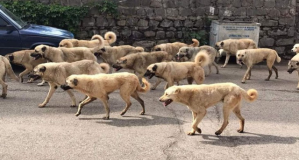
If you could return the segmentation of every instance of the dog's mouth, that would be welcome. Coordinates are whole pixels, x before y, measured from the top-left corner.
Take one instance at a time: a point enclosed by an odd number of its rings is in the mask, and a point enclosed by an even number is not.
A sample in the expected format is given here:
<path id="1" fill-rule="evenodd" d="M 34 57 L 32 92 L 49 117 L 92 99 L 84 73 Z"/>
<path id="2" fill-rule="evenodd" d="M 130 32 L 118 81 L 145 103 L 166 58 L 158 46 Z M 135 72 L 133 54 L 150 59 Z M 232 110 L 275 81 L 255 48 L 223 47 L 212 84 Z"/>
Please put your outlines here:
<path id="1" fill-rule="evenodd" d="M 153 73 L 148 70 L 147 71 L 144 75 L 144 77 L 149 77 L 150 80 L 154 75 L 155 77 L 155 73 Z"/>
<path id="2" fill-rule="evenodd" d="M 245 64 L 241 58 L 239 61 L 238 59 L 238 63 L 241 65 L 245 65 Z"/>
<path id="3" fill-rule="evenodd" d="M 164 107 L 168 106 L 169 104 L 173 102 L 173 100 L 171 99 L 167 99 L 169 100 L 164 101 L 163 106 L 164 104 Z"/>
<path id="4" fill-rule="evenodd" d="M 101 56 L 101 53 L 97 52 L 96 52 L 93 54 L 97 57 Z"/>
<path id="5" fill-rule="evenodd" d="M 32 58 L 33 56 L 35 60 L 40 59 L 38 58 L 42 58 L 42 55 L 37 53 L 31 53 L 30 55 Z"/>
<path id="6" fill-rule="evenodd" d="M 116 70 L 114 71 L 118 71 L 122 69 L 124 67 L 119 66 L 114 64 L 114 65 L 111 66 Z"/>
<path id="7" fill-rule="evenodd" d="M 67 85 L 62 85 L 60 86 L 63 90 L 67 91 L 65 90 L 73 89 L 73 88 Z"/>
<path id="8" fill-rule="evenodd" d="M 32 74 L 29 74 L 28 77 L 33 79 L 36 80 L 41 78 L 41 76 Z"/>
<path id="9" fill-rule="evenodd" d="M 289 72 L 290 75 L 294 70 L 297 70 L 292 68 L 290 68 L 292 69 L 288 69 L 287 72 Z"/>

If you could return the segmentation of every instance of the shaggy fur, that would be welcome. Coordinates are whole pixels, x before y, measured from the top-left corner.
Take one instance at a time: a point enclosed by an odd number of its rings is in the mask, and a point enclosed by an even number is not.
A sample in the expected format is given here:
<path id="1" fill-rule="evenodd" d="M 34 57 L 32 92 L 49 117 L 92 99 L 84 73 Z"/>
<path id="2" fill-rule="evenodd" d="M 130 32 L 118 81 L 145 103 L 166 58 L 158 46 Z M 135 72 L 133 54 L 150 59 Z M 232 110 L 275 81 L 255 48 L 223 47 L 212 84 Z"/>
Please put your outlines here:
<path id="1" fill-rule="evenodd" d="M 197 47 L 184 47 L 180 48 L 180 49 L 176 56 L 178 60 L 184 58 L 188 61 L 194 61 L 196 55 L 200 52 L 205 52 L 209 57 L 209 65 L 208 63 L 209 70 L 208 74 L 205 75 L 208 76 L 209 76 L 211 72 L 211 70 L 212 64 L 216 69 L 216 74 L 219 74 L 219 70 L 218 66 L 215 61 L 215 59 L 218 54 L 217 50 L 214 48 L 210 46 L 204 45 L 205 46 Z"/>
<path id="2" fill-rule="evenodd" d="M 57 87 L 64 84 L 67 77 L 73 74 L 87 74 L 92 75 L 90 74 L 108 73 L 109 69 L 109 65 L 105 63 L 98 64 L 97 62 L 90 60 L 80 60 L 82 61 L 78 61 L 70 63 L 67 62 L 55 63 L 54 62 L 41 64 L 35 67 L 34 70 L 34 76 L 38 76 L 42 78 L 44 80 L 49 83 L 50 88 L 47 96 L 43 103 L 39 104 L 39 107 L 44 107 L 49 101 L 54 92 Z M 75 107 L 76 105 L 76 100 L 72 92 L 71 91 L 67 91 L 72 100 L 72 104 L 71 107 Z"/>
<path id="3" fill-rule="evenodd" d="M 205 74 L 203 69 L 202 67 L 208 64 L 209 58 L 209 56 L 204 52 L 198 54 L 195 58 L 195 62 L 166 62 L 156 63 L 152 64 L 147 67 L 147 71 L 144 76 L 148 76 L 150 80 L 153 76 L 155 76 L 161 78 L 167 81 L 167 86 L 166 84 L 165 89 L 174 85 L 174 82 L 177 82 L 182 80 L 188 78 L 188 84 L 192 84 L 193 80 L 198 84 L 202 84 L 205 78 Z M 153 86 L 152 89 L 154 89 L 158 86 Z"/>
<path id="4" fill-rule="evenodd" d="M 149 83 L 144 79 L 141 79 L 146 86 L 142 87 L 141 86 L 136 75 L 129 73 L 124 72 L 122 73 L 109 74 L 87 75 L 73 75 L 67 78 L 66 85 L 62 86 L 63 89 L 68 89 L 72 88 L 77 90 L 89 96 L 83 101 L 79 104 L 78 111 L 76 115 L 78 117 L 81 113 L 82 107 L 87 104 L 96 99 L 100 99 L 104 105 L 106 112 L 104 119 L 109 119 L 110 115 L 110 109 L 108 105 L 108 99 L 109 99 L 108 95 L 116 90 L 120 90 L 119 92 L 121 97 L 126 103 L 126 108 L 121 112 L 121 116 L 125 114 L 131 105 L 130 97 L 132 97 L 140 103 L 142 107 L 141 115 L 145 114 L 144 101 L 139 97 L 138 92 L 147 92 L 150 87 Z"/>
<path id="5" fill-rule="evenodd" d="M 240 109 L 241 109 L 241 102 L 243 98 L 250 102 L 256 100 L 257 96 L 257 91 L 254 89 L 249 89 L 246 93 L 246 91 L 235 84 L 231 83 L 215 83 L 217 84 L 203 85 L 198 85 L 173 86 L 167 89 L 164 94 L 159 100 L 164 103 L 164 107 L 168 105 L 174 101 L 186 105 L 192 111 L 193 119 L 192 130 L 186 134 L 194 136 L 195 132 L 201 133 L 201 129 L 197 126 L 207 113 L 207 108 L 213 106 L 219 102 L 223 102 L 223 116 L 224 120 L 222 125 L 220 129 L 214 133 L 217 135 L 220 135 L 228 124 L 229 115 L 232 110 L 240 121 L 240 129 L 236 130 L 240 133 L 244 133 L 244 129 L 245 119 L 242 117 Z"/>
<path id="6" fill-rule="evenodd" d="M 104 41 L 103 37 L 99 36 L 96 37 L 92 40 L 86 40 L 70 39 L 64 39 L 59 43 L 59 47 L 73 48 L 74 47 L 83 47 L 92 48 L 99 47 L 99 48 L 103 47 L 105 42 Z"/>
<path id="7" fill-rule="evenodd" d="M 112 44 L 116 42 L 117 38 L 116 34 L 115 33 L 110 31 L 111 32 L 107 32 L 104 36 L 105 40 L 104 41 L 104 46 L 110 46 Z M 91 40 L 100 39 L 99 37 L 102 37 L 99 35 L 94 35 L 91 39 Z"/>
<path id="8" fill-rule="evenodd" d="M 263 61 L 264 60 L 266 60 L 268 69 L 269 71 L 269 76 L 264 80 L 269 81 L 270 78 L 272 74 L 272 67 L 276 74 L 276 80 L 278 77 L 278 73 L 277 69 L 274 65 L 275 60 L 279 63 L 281 60 L 276 51 L 271 49 L 265 48 L 260 48 L 258 49 L 251 49 L 239 50 L 236 55 L 237 61 L 242 64 L 244 64 L 247 66 L 247 70 L 242 80 L 242 83 L 245 83 L 245 81 L 250 79 L 251 75 L 251 70 L 254 64 L 256 64 Z"/>
<path id="9" fill-rule="evenodd" d="M 294 71 L 296 70 L 298 74 L 298 78 L 299 77 L 299 54 L 296 55 L 289 61 L 288 66 L 288 70 L 287 70 L 290 74 Z M 297 88 L 299 91 L 299 79 L 298 79 L 298 83 Z"/>
<path id="10" fill-rule="evenodd" d="M 17 77 L 12 69 L 11 64 L 10 64 L 8 59 L 0 55 L 0 83 L 2 86 L 2 93 L 1 97 L 6 98 L 7 94 L 7 90 L 8 86 L 5 82 L 5 77 L 7 73 L 11 78 L 17 80 L 15 81 L 19 81 L 19 78 Z"/>
<path id="11" fill-rule="evenodd" d="M 245 49 L 256 49 L 257 47 L 256 43 L 253 40 L 249 39 L 228 39 L 216 43 L 216 46 L 215 46 L 217 50 L 222 49 L 223 49 L 222 52 L 224 51 L 226 53 L 226 57 L 224 65 L 222 66 L 223 68 L 226 67 L 227 64 L 231 55 L 235 56 L 238 50 Z M 239 64 L 238 61 L 237 63 Z"/>
<path id="12" fill-rule="evenodd" d="M 37 60 L 29 55 L 35 51 L 33 50 L 20 50 L 22 51 L 18 51 L 5 55 L 5 57 L 9 59 L 11 63 L 18 64 L 16 65 L 21 65 L 26 68 L 25 69 L 25 70 L 19 74 L 19 78 L 21 79 L 21 82 L 23 82 L 23 76 L 30 73 L 32 70 L 33 72 L 33 68 L 39 64 L 45 63 L 48 61 L 43 58 L 41 58 Z M 30 83 L 35 79 L 30 78 L 27 82 Z"/>
<path id="13" fill-rule="evenodd" d="M 198 47 L 199 45 L 199 41 L 195 39 L 192 39 L 192 41 L 193 43 L 189 45 L 184 43 L 179 42 L 169 43 L 160 44 L 153 47 L 155 48 L 151 49 L 154 51 L 166 51 L 170 56 L 170 58 L 175 60 L 176 55 L 181 47 Z"/>

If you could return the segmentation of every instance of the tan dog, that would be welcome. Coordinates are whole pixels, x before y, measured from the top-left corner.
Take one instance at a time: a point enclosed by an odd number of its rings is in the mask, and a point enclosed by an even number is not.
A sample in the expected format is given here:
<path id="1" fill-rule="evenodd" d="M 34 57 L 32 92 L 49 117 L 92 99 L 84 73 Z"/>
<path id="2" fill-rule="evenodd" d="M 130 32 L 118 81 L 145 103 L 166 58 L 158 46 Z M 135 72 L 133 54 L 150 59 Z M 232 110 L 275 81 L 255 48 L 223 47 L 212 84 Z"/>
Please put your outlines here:
<path id="1" fill-rule="evenodd" d="M 104 46 L 109 46 L 114 43 L 116 42 L 117 38 L 116 34 L 115 33 L 110 31 L 110 32 L 105 33 L 104 38 L 105 38 L 104 42 Z M 92 40 L 99 39 L 99 36 L 102 37 L 99 35 L 95 35 L 90 39 Z"/>
<path id="2" fill-rule="evenodd" d="M 288 70 L 287 70 L 290 74 L 294 71 L 296 70 L 298 73 L 298 78 L 299 76 L 299 54 L 296 55 L 289 61 L 288 66 Z M 298 82 L 297 88 L 299 91 L 299 79 Z"/>
<path id="3" fill-rule="evenodd" d="M 25 70 L 19 74 L 19 78 L 21 79 L 21 82 L 23 82 L 23 76 L 33 71 L 33 68 L 39 64 L 48 62 L 43 58 L 41 58 L 37 60 L 29 55 L 35 51 L 33 50 L 20 50 L 22 51 L 18 51 L 5 55 L 5 57 L 9 59 L 11 63 L 18 64 L 16 65 L 21 65 L 26 68 L 25 69 Z M 26 82 L 30 83 L 34 80 L 32 79 L 30 79 Z"/>
<path id="4" fill-rule="evenodd" d="M 122 45 L 120 46 L 113 46 L 115 47 L 106 46 L 96 51 L 95 52 L 94 54 L 98 57 L 99 55 L 102 59 L 103 57 L 104 62 L 105 62 L 111 65 L 111 66 L 116 63 L 116 62 L 119 58 L 123 57 L 132 53 L 144 52 L 144 49 L 141 47 L 135 47 L 128 45 Z"/>
<path id="5" fill-rule="evenodd" d="M 86 59 L 90 60 L 97 61 L 97 59 L 94 55 L 93 53 L 95 49 L 94 49 L 83 47 L 70 48 L 60 47 L 58 48 L 45 45 L 40 45 L 36 47 L 35 48 L 35 52 L 30 55 L 36 59 L 43 58 L 51 62 L 73 62 Z"/>
<path id="6" fill-rule="evenodd" d="M 116 63 L 111 67 L 115 68 L 116 71 L 118 71 L 123 68 L 125 69 L 129 69 L 135 71 L 140 81 L 141 81 L 142 76 L 143 77 L 147 70 L 147 67 L 151 64 L 159 62 L 168 61 L 170 61 L 168 53 L 163 51 L 158 51 L 156 52 L 143 52 L 136 54 L 132 54 L 122 57 L 116 61 Z"/>
<path id="7" fill-rule="evenodd" d="M 194 61 L 196 55 L 200 52 L 205 52 L 209 57 L 209 65 L 208 63 L 209 70 L 208 74 L 205 75 L 208 76 L 209 76 L 211 72 L 211 70 L 212 64 L 216 69 L 216 74 L 219 74 L 219 71 L 218 66 L 215 61 L 215 59 L 218 54 L 217 50 L 214 48 L 210 46 L 204 45 L 205 46 L 197 47 L 183 47 L 179 49 L 179 51 L 176 56 L 178 60 L 184 58 L 188 61 Z"/>
<path id="8" fill-rule="evenodd" d="M 94 39 L 91 40 L 86 40 L 70 39 L 64 39 L 59 43 L 59 47 L 73 48 L 74 47 L 83 47 L 92 48 L 99 47 L 99 48 L 103 47 L 105 42 L 104 41 L 103 37 L 98 35 L 92 38 Z"/>
<path id="9" fill-rule="evenodd" d="M 49 83 L 50 87 L 48 94 L 46 98 L 43 103 L 39 104 L 39 107 L 44 107 L 49 101 L 55 90 L 59 86 L 64 84 L 67 77 L 73 74 L 91 74 L 108 73 L 109 69 L 109 65 L 105 63 L 98 64 L 97 62 L 90 60 L 80 60 L 82 61 L 78 61 L 70 63 L 67 62 L 55 63 L 54 62 L 41 64 L 35 67 L 34 70 L 34 76 L 38 76 Z M 72 103 L 71 107 L 75 107 L 76 105 L 76 100 L 72 92 L 71 91 L 67 91 L 72 100 Z"/>
<path id="10" fill-rule="evenodd" d="M 19 78 L 17 77 L 12 69 L 11 64 L 10 64 L 8 59 L 0 55 L 0 83 L 2 86 L 2 93 L 1 97 L 6 98 L 7 94 L 7 90 L 8 86 L 5 82 L 5 77 L 7 73 L 11 78 L 17 80 L 15 81 L 19 81 Z"/>
<path id="11" fill-rule="evenodd" d="M 216 46 L 215 46 L 217 50 L 222 49 L 224 49 L 221 51 L 226 53 L 226 57 L 224 65 L 222 66 L 223 68 L 226 67 L 227 64 L 231 55 L 235 56 L 238 50 L 247 49 L 256 49 L 257 47 L 256 43 L 253 40 L 249 39 L 228 39 L 216 43 Z M 239 62 L 236 62 L 240 65 L 242 65 L 238 63 Z"/>
<path id="12" fill-rule="evenodd" d="M 181 47 L 198 47 L 199 45 L 199 41 L 195 39 L 192 39 L 193 42 L 194 43 L 189 45 L 184 43 L 179 42 L 169 43 L 160 44 L 153 47 L 155 48 L 151 49 L 154 51 L 165 51 L 169 54 L 171 59 L 175 59 L 176 55 Z"/>
<path id="13" fill-rule="evenodd" d="M 295 52 L 297 55 L 299 52 L 299 44 L 295 44 L 292 49 L 292 52 Z"/>
<path id="14" fill-rule="evenodd" d="M 144 76 L 148 76 L 150 80 L 153 76 L 155 76 L 161 78 L 167 81 L 167 86 L 166 84 L 165 89 L 174 85 L 174 82 L 177 82 L 182 80 L 188 78 L 188 84 L 192 84 L 193 80 L 195 80 L 196 84 L 202 84 L 205 78 L 205 74 L 203 69 L 202 67 L 208 64 L 209 58 L 209 56 L 204 52 L 198 54 L 195 58 L 195 62 L 166 62 L 156 63 L 152 64 L 147 67 L 147 71 Z M 154 89 L 158 86 L 156 86 L 151 89 Z"/>
<path id="15" fill-rule="evenodd" d="M 89 97 L 83 101 L 79 104 L 78 111 L 76 115 L 78 117 L 81 113 L 82 107 L 87 104 L 96 99 L 100 99 L 104 105 L 106 111 L 106 115 L 103 119 L 109 119 L 110 115 L 110 109 L 108 105 L 109 94 L 119 89 L 121 98 L 126 102 L 126 108 L 121 112 L 121 116 L 125 114 L 131 105 L 130 97 L 132 97 L 140 103 L 142 107 L 141 115 L 145 114 L 144 101 L 139 97 L 138 92 L 147 92 L 150 87 L 149 83 L 144 79 L 141 79 L 146 86 L 142 87 L 141 86 L 136 75 L 129 73 L 117 73 L 113 74 L 109 74 L 87 75 L 73 75 L 67 78 L 66 83 L 67 84 L 61 87 L 66 90 L 72 88 L 80 91 Z"/>
<path id="16" fill-rule="evenodd" d="M 254 64 L 261 62 L 264 60 L 266 60 L 268 69 L 269 71 L 269 76 L 264 80 L 269 81 L 270 78 L 272 74 L 272 67 L 276 74 L 275 80 L 276 79 L 278 78 L 278 73 L 277 69 L 274 65 L 275 60 L 279 63 L 281 60 L 276 51 L 271 49 L 265 48 L 260 48 L 258 49 L 250 49 L 240 50 L 238 51 L 236 57 L 238 62 L 239 61 L 242 65 L 242 63 L 246 65 L 247 66 L 247 70 L 242 80 L 242 83 L 245 83 L 245 81 L 250 79 L 251 75 L 251 70 Z"/>
<path id="17" fill-rule="evenodd" d="M 223 102 L 223 116 L 224 120 L 222 125 L 220 129 L 214 133 L 217 135 L 220 135 L 228 124 L 229 115 L 232 110 L 240 120 L 240 129 L 236 131 L 243 134 L 244 130 L 245 119 L 242 117 L 240 109 L 241 109 L 241 102 L 243 98 L 248 101 L 253 102 L 257 97 L 257 92 L 255 89 L 251 89 L 246 92 L 246 91 L 235 84 L 231 83 L 215 83 L 217 84 L 203 85 L 198 85 L 173 86 L 167 89 L 164 94 L 159 100 L 164 103 L 164 106 L 166 106 L 173 102 L 178 102 L 185 105 L 192 111 L 193 119 L 192 130 L 187 135 L 194 135 L 196 132 L 201 133 L 201 129 L 197 127 L 201 120 L 203 119 L 207 112 L 207 108 L 213 106 L 219 102 Z"/>

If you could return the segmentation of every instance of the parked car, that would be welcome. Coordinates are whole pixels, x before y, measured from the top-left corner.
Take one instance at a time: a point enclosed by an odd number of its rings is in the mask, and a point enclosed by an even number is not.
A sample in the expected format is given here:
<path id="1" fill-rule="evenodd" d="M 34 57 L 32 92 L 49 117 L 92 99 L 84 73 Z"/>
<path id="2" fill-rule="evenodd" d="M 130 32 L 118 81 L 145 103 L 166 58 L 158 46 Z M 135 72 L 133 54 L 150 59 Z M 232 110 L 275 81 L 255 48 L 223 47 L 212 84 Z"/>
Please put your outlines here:
<path id="1" fill-rule="evenodd" d="M 69 31 L 47 26 L 31 24 L 28 24 L 1 5 L 0 6 L 0 55 L 4 55 L 18 50 L 28 49 L 32 49 L 36 46 L 40 44 L 44 44 L 52 46 L 58 46 L 60 41 L 67 38 L 74 38 L 74 35 Z"/>

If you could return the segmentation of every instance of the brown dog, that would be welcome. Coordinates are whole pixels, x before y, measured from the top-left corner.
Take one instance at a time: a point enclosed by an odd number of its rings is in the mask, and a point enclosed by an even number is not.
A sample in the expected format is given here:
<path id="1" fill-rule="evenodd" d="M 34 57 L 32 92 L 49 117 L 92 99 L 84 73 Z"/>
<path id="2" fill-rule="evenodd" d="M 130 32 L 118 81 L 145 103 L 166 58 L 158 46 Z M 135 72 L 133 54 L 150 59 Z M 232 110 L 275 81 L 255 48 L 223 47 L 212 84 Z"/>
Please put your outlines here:
<path id="1" fill-rule="evenodd" d="M 226 57 L 224 65 L 223 64 L 222 68 L 226 67 L 227 64 L 231 55 L 235 56 L 238 50 L 247 49 L 256 49 L 257 47 L 256 43 L 253 40 L 249 39 L 227 39 L 216 43 L 216 46 L 215 46 L 217 50 L 222 49 L 221 53 L 224 52 L 226 53 Z M 237 63 L 239 64 L 238 61 Z"/>
<path id="2" fill-rule="evenodd" d="M 141 116 L 145 113 L 144 101 L 139 97 L 138 92 L 147 92 L 150 87 L 149 83 L 144 79 L 141 79 L 146 86 L 142 87 L 141 86 L 136 75 L 129 73 L 124 72 L 122 73 L 107 74 L 87 75 L 72 75 L 68 77 L 66 81 L 66 84 L 61 87 L 66 90 L 72 88 L 80 91 L 89 97 L 83 101 L 79 104 L 78 111 L 76 115 L 78 117 L 81 113 L 82 107 L 87 104 L 96 99 L 100 99 L 104 105 L 106 111 L 106 115 L 103 119 L 109 119 L 110 115 L 110 110 L 108 104 L 109 94 L 119 89 L 121 98 L 126 102 L 126 108 L 121 112 L 121 116 L 125 114 L 131 105 L 130 97 L 132 97 L 140 103 L 142 107 Z"/>
<path id="3" fill-rule="evenodd" d="M 0 55 L 0 83 L 2 86 L 2 93 L 1 97 L 6 98 L 7 94 L 7 90 L 8 86 L 5 82 L 5 80 L 6 72 L 12 79 L 16 79 L 14 80 L 19 81 L 19 78 L 17 77 L 12 69 L 11 64 L 10 64 L 8 59 Z"/>
<path id="4" fill-rule="evenodd" d="M 116 34 L 115 33 L 110 31 L 110 32 L 105 33 L 104 38 L 105 38 L 104 42 L 104 46 L 109 46 L 114 43 L 116 42 L 117 38 Z M 91 40 L 100 39 L 99 36 L 102 37 L 99 35 L 94 35 L 91 39 Z"/>
<path id="5" fill-rule="evenodd" d="M 148 76 L 150 80 L 153 76 L 155 76 L 161 78 L 167 81 L 167 86 L 166 84 L 165 89 L 174 85 L 174 82 L 177 82 L 187 78 L 189 84 L 192 84 L 193 80 L 195 80 L 196 84 L 202 84 L 205 78 L 205 74 L 203 69 L 202 67 L 208 64 L 209 58 L 209 56 L 204 52 L 198 54 L 195 58 L 195 62 L 166 62 L 156 63 L 152 64 L 147 67 L 147 71 L 144 76 Z M 156 86 L 151 89 L 154 89 L 158 86 Z"/>
<path id="6" fill-rule="evenodd" d="M 109 69 L 109 65 L 105 63 L 98 64 L 97 62 L 90 60 L 80 60 L 82 61 L 78 61 L 70 63 L 66 62 L 56 63 L 53 62 L 41 64 L 39 65 L 34 68 L 34 76 L 38 76 L 49 83 L 50 87 L 48 94 L 46 98 L 43 103 L 39 104 L 39 107 L 44 107 L 49 101 L 55 90 L 59 86 L 64 84 L 67 77 L 73 74 L 90 74 L 108 73 Z M 75 107 L 76 105 L 76 100 L 72 92 L 71 91 L 67 91 L 72 100 L 72 104 L 71 107 Z"/>
<path id="7" fill-rule="evenodd" d="M 279 63 L 281 60 L 281 58 L 280 58 L 275 50 L 266 48 L 260 48 L 258 49 L 249 49 L 239 50 L 237 53 L 236 57 L 240 64 L 244 64 L 247 66 L 247 70 L 242 80 L 242 83 L 245 83 L 245 81 L 250 79 L 251 75 L 251 70 L 254 64 L 261 62 L 264 60 L 266 60 L 268 69 L 269 71 L 269 76 L 264 80 L 269 81 L 270 78 L 272 74 L 272 67 L 276 74 L 275 80 L 276 79 L 278 78 L 278 73 L 277 69 L 274 65 L 275 60 Z"/>
<path id="8" fill-rule="evenodd" d="M 207 108 L 213 106 L 219 102 L 223 102 L 223 116 L 224 120 L 222 126 L 219 130 L 215 132 L 216 135 L 220 135 L 228 124 L 229 115 L 232 110 L 240 120 L 240 129 L 237 131 L 242 134 L 244 130 L 245 119 L 242 117 L 240 109 L 241 109 L 241 102 L 243 98 L 248 101 L 253 102 L 257 97 L 257 91 L 253 89 L 246 91 L 235 84 L 231 83 L 215 83 L 217 84 L 203 85 L 198 85 L 173 86 L 167 89 L 164 94 L 159 100 L 164 103 L 164 106 L 166 106 L 173 102 L 177 102 L 181 103 L 185 105 L 192 111 L 193 119 L 192 130 L 187 135 L 194 135 L 196 132 L 201 133 L 201 129 L 197 127 L 201 120 L 203 119 L 207 112 Z"/>
<path id="9" fill-rule="evenodd" d="M 175 60 L 176 55 L 181 47 L 188 47 L 186 46 L 194 47 L 198 47 L 199 45 L 199 41 L 195 39 L 192 39 L 193 43 L 189 45 L 184 43 L 179 42 L 169 43 L 160 44 L 153 47 L 155 48 L 151 49 L 154 51 L 166 51 L 170 56 L 170 58 Z"/>
<path id="10" fill-rule="evenodd" d="M 33 71 L 33 68 L 39 64 L 48 62 L 43 58 L 42 58 L 35 60 L 36 59 L 32 57 L 29 55 L 35 51 L 33 50 L 20 50 L 22 51 L 18 51 L 5 55 L 5 57 L 9 59 L 11 63 L 18 64 L 16 65 L 21 65 L 26 68 L 25 69 L 25 70 L 19 74 L 19 78 L 21 79 L 21 82 L 23 82 L 23 76 Z M 30 79 L 26 82 L 30 83 L 34 80 L 32 79 Z"/>

